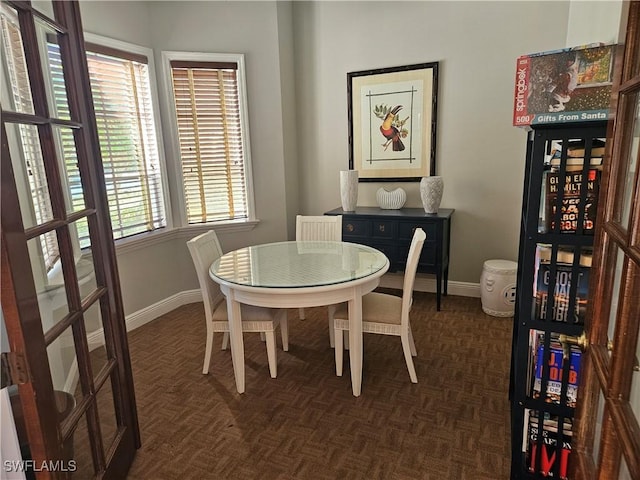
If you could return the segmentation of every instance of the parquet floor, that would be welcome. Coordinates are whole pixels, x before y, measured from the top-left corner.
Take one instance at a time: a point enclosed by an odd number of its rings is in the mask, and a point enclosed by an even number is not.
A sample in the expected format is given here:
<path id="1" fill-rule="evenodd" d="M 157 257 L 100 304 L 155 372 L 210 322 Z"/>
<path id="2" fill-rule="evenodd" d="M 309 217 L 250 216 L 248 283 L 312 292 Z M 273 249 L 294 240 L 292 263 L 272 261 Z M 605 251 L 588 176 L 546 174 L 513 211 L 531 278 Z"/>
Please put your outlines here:
<path id="1" fill-rule="evenodd" d="M 265 345 L 256 334 L 245 334 L 246 392 L 242 396 L 236 393 L 230 351 L 219 351 L 221 337 L 217 336 L 209 375 L 201 375 L 205 329 L 202 303 L 185 305 L 129 333 L 142 443 L 129 474 L 129 479 L 364 479 L 501 480 L 509 477 L 510 448 L 508 386 L 512 318 L 494 318 L 483 313 L 479 299 L 451 296 L 443 298 L 442 311 L 436 312 L 434 294 L 415 292 L 412 322 L 418 356 L 415 361 L 419 384 L 410 383 L 399 338 L 365 334 L 363 389 L 360 398 L 352 397 L 347 354 L 344 377 L 336 377 L 333 350 L 329 347 L 326 308 L 306 308 L 307 320 L 299 321 L 297 310 L 289 310 L 290 352 L 278 351 L 278 379 L 269 377 Z"/>

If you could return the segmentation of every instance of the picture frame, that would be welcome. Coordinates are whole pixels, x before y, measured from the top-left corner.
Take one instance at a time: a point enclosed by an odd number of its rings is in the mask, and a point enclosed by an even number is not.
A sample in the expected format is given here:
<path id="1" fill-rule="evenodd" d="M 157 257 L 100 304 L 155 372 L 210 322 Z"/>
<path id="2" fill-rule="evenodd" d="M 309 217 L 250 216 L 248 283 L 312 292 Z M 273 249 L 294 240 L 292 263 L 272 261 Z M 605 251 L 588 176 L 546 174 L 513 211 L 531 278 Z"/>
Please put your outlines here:
<path id="1" fill-rule="evenodd" d="M 347 73 L 349 144 L 349 168 L 358 171 L 360 182 L 401 181 L 418 181 L 423 177 L 435 175 L 436 125 L 438 78 L 438 62 L 408 65 L 352 72 Z"/>

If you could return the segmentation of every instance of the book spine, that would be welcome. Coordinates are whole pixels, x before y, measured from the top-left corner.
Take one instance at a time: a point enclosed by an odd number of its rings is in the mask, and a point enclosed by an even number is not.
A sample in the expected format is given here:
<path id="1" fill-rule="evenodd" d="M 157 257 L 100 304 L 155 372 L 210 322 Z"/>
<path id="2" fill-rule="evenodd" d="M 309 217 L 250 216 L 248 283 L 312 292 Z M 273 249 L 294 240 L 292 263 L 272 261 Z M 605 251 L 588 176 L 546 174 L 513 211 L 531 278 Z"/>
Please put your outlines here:
<path id="1" fill-rule="evenodd" d="M 558 404 L 561 402 L 561 396 L 564 362 L 564 352 L 561 344 L 553 340 L 550 345 L 548 381 L 546 391 L 546 400 L 553 403 Z M 581 359 L 581 352 L 577 347 L 572 347 L 570 351 L 569 360 L 569 364 L 568 383 L 565 403 L 570 407 L 576 407 Z M 542 385 L 544 354 L 544 344 L 540 343 L 536 356 L 534 380 L 534 398 L 538 398 L 542 389 Z"/>
<path id="2" fill-rule="evenodd" d="M 557 213 L 559 208 L 559 217 L 558 232 L 563 233 L 577 233 L 580 213 L 583 213 L 583 223 L 582 234 L 594 234 L 600 178 L 600 171 L 595 169 L 589 169 L 586 185 L 587 192 L 584 204 L 581 200 L 582 172 L 567 172 L 563 182 L 559 172 L 548 172 L 546 180 L 546 207 L 545 216 L 547 223 L 547 230 L 552 232 L 555 230 Z M 561 206 L 558 199 L 560 189 L 564 190 Z"/>
<path id="3" fill-rule="evenodd" d="M 572 278 L 572 265 L 560 264 L 556 265 L 556 278 L 554 292 L 553 310 L 549 313 L 549 288 L 551 281 L 551 266 L 547 263 L 540 263 L 537 267 L 537 279 L 535 297 L 535 317 L 543 321 L 549 319 L 560 322 L 582 324 L 585 318 L 588 300 L 588 287 L 590 267 L 579 266 L 574 312 L 569 312 L 570 297 Z"/>

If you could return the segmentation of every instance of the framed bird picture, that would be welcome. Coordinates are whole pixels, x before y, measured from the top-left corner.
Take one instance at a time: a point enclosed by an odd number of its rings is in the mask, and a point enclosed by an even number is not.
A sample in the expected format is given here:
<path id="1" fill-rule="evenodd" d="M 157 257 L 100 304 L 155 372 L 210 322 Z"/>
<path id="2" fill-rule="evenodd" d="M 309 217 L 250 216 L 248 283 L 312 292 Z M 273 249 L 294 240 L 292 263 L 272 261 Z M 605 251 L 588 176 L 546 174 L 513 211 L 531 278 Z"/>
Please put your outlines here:
<path id="1" fill-rule="evenodd" d="M 421 177 L 435 175 L 436 110 L 437 102 L 438 62 L 427 63 L 347 73 L 348 84 L 349 168 L 359 172 L 359 180 L 363 182 L 394 181 L 419 181 Z"/>

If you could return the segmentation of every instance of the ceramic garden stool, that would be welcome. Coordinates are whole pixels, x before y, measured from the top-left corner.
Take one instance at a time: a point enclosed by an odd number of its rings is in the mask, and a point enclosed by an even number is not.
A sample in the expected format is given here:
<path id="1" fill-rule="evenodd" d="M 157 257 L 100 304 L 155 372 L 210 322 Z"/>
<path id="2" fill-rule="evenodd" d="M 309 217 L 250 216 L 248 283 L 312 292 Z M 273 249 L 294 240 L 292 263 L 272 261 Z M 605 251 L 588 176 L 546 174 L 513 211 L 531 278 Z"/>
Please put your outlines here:
<path id="1" fill-rule="evenodd" d="M 480 281 L 482 309 L 486 313 L 493 316 L 502 317 L 510 317 L 514 315 L 516 294 L 517 263 L 512 261 L 494 259 L 485 261 Z"/>

